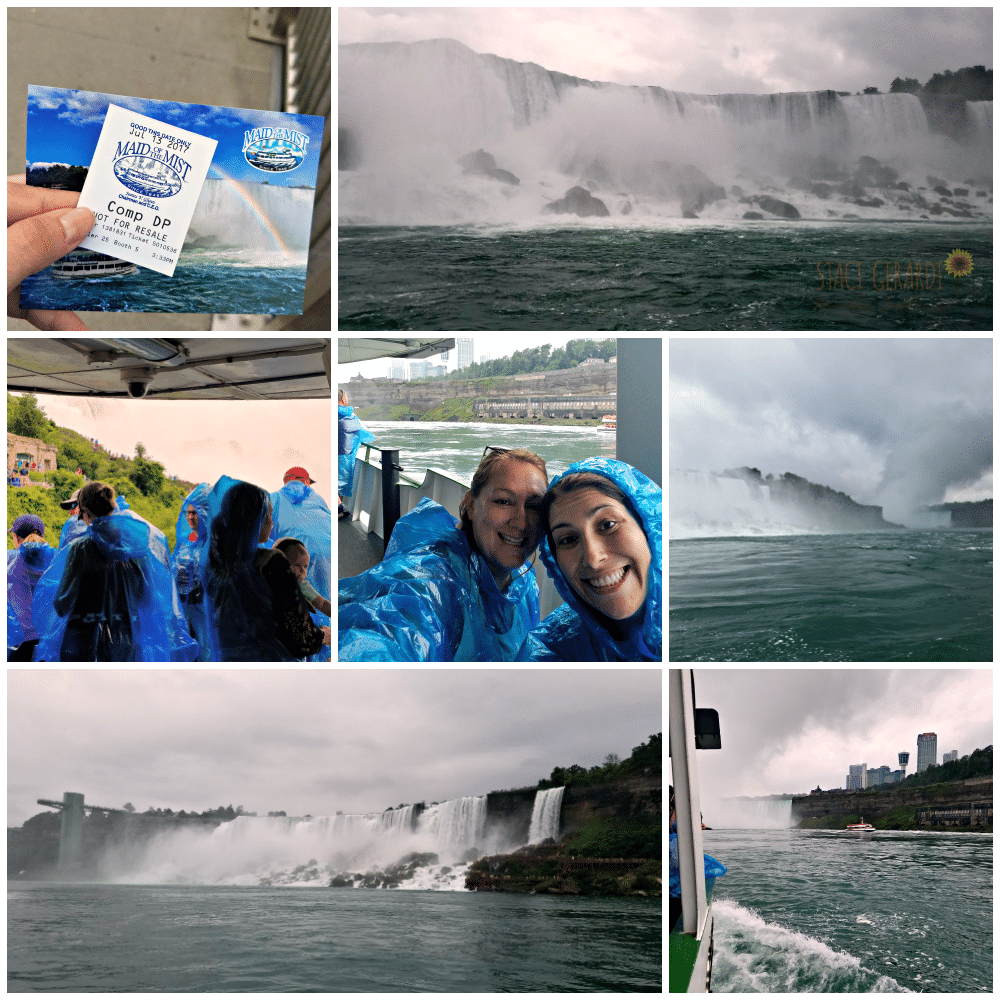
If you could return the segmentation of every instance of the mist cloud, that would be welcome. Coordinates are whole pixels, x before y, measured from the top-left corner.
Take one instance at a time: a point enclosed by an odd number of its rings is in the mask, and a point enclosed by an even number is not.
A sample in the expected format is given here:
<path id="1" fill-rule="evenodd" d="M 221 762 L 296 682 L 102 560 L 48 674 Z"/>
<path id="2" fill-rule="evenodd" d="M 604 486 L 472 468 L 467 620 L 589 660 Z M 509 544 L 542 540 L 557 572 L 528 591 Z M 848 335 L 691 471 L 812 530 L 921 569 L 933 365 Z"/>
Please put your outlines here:
<path id="1" fill-rule="evenodd" d="M 888 520 L 904 520 L 913 508 L 947 499 L 977 499 L 992 495 L 992 339 L 747 339 L 672 339 L 670 346 L 670 468 L 717 472 L 745 465 L 778 475 L 788 471 L 849 494 L 859 502 L 883 505 Z"/>

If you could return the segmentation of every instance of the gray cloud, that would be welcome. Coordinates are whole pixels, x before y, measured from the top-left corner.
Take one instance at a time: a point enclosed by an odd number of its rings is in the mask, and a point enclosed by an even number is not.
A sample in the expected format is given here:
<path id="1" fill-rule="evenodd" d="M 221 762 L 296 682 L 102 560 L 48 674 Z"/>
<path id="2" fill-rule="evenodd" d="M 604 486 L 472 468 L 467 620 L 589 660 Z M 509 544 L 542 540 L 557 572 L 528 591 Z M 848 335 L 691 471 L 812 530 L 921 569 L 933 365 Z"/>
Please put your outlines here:
<path id="1" fill-rule="evenodd" d="M 948 490 L 981 480 L 978 496 L 992 496 L 992 339 L 784 339 L 749 338 L 745 339 L 672 339 L 670 346 L 671 409 L 670 426 L 670 467 L 712 472 L 747 464 L 776 475 L 790 471 L 847 493 L 859 501 L 884 504 L 887 516 L 903 517 L 912 506 L 941 501 Z"/>
<path id="2" fill-rule="evenodd" d="M 910 753 L 909 774 L 916 768 L 916 734 L 927 731 L 938 733 L 938 764 L 944 752 L 956 749 L 961 756 L 992 743 L 992 672 L 988 670 L 913 669 L 909 670 L 827 669 L 704 669 L 695 671 L 697 705 L 719 710 L 723 750 L 699 752 L 698 759 L 704 797 L 807 791 L 819 785 L 824 788 L 842 787 L 850 764 L 897 767 L 897 753 L 907 749 Z"/>
<path id="3" fill-rule="evenodd" d="M 291 815 L 374 811 L 404 802 L 434 801 L 534 783 L 557 765 L 600 763 L 609 751 L 624 757 L 661 727 L 661 671 L 619 668 L 611 670 L 341 670 L 17 670 L 8 672 L 8 824 L 16 825 L 37 812 L 36 798 L 60 798 L 64 791 L 82 791 L 90 803 L 118 808 L 129 800 L 141 811 L 151 806 L 202 810 L 230 804 L 261 813 L 282 808 Z"/>
<path id="4" fill-rule="evenodd" d="M 829 89 L 857 92 L 870 85 L 886 93 L 894 77 L 913 77 L 924 83 L 936 72 L 992 62 L 992 8 L 502 8 L 427 8 L 339 8 L 339 42 L 410 41 L 451 37 L 477 51 L 540 64 L 549 69 L 590 79 L 700 93 L 746 92 L 751 93 Z"/>

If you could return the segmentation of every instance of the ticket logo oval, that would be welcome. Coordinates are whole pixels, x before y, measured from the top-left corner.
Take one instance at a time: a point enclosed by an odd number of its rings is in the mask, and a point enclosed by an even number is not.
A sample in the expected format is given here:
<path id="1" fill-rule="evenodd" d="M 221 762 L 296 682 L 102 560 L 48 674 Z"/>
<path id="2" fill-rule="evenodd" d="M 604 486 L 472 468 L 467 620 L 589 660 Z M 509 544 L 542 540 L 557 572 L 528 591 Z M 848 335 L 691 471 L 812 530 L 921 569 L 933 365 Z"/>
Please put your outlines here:
<path id="1" fill-rule="evenodd" d="M 290 171 L 298 167 L 306 156 L 306 150 L 290 141 L 272 138 L 259 140 L 248 144 L 243 151 L 247 163 L 256 169 L 274 172 Z"/>
<path id="2" fill-rule="evenodd" d="M 113 166 L 115 175 L 124 186 L 137 193 L 151 197 L 169 197 L 178 193 L 182 187 L 182 180 L 178 173 L 161 161 L 139 155 L 127 155 L 116 160 Z"/>

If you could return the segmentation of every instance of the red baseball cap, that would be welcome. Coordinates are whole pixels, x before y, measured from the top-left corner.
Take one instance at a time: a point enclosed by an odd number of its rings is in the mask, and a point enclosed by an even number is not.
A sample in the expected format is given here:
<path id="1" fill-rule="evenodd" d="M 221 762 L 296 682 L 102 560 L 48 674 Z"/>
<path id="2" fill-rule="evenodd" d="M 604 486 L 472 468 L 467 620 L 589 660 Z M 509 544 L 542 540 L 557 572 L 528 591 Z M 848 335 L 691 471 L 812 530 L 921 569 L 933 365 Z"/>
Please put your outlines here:
<path id="1" fill-rule="evenodd" d="M 306 479 L 310 485 L 315 482 L 304 468 L 300 467 L 291 467 L 285 473 L 283 479 L 283 484 L 291 480 Z"/>

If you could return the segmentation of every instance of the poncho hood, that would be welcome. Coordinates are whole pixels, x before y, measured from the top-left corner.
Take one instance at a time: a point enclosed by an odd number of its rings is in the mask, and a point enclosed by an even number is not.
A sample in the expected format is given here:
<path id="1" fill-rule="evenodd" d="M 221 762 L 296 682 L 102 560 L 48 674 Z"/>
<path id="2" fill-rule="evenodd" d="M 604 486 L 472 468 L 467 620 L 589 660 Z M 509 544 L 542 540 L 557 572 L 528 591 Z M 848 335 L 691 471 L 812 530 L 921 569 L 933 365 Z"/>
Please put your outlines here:
<path id="1" fill-rule="evenodd" d="M 662 489 L 641 472 L 626 463 L 613 459 L 594 457 L 573 464 L 550 483 L 550 491 L 564 477 L 577 473 L 594 473 L 610 480 L 626 495 L 639 519 L 651 553 L 644 613 L 641 623 L 627 639 L 616 639 L 609 633 L 593 607 L 579 597 L 561 570 L 551 549 L 547 535 L 543 535 L 540 547 L 541 558 L 559 593 L 575 616 L 563 608 L 557 609 L 542 622 L 541 631 L 556 629 L 550 636 L 557 642 L 570 644 L 563 652 L 580 654 L 568 658 L 586 660 L 588 647 L 603 652 L 608 660 L 638 661 L 662 656 Z"/>

